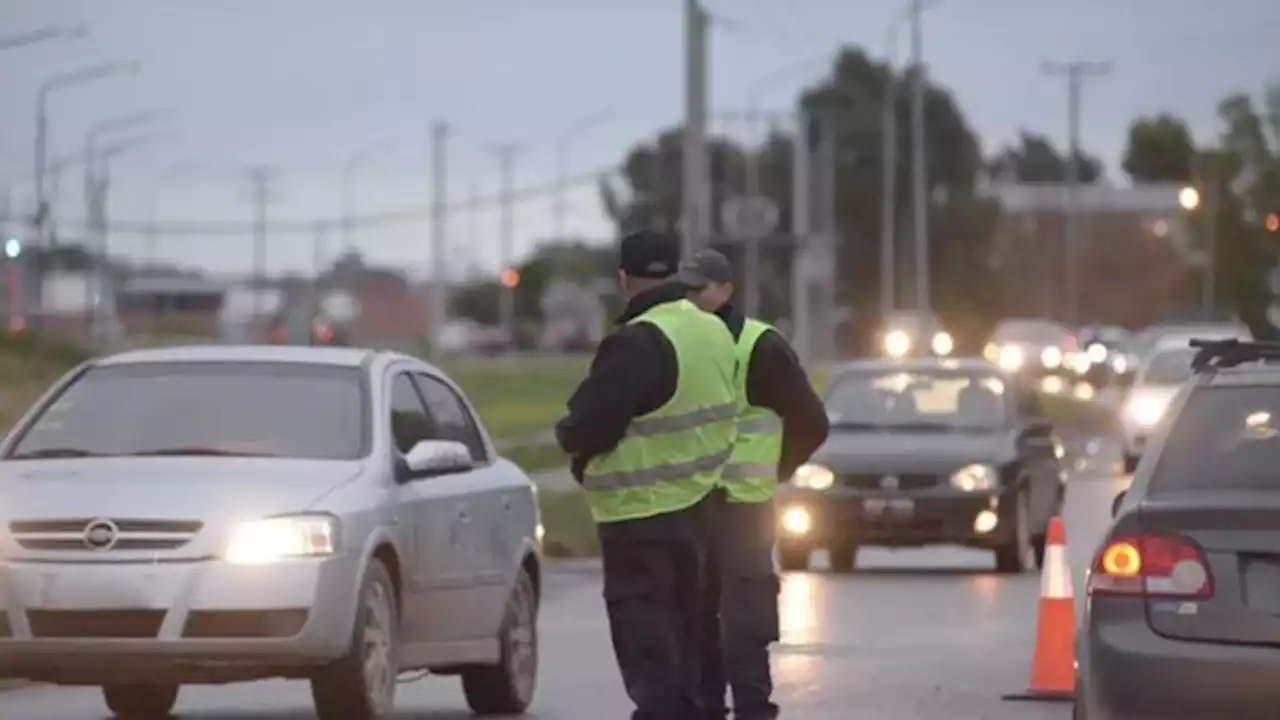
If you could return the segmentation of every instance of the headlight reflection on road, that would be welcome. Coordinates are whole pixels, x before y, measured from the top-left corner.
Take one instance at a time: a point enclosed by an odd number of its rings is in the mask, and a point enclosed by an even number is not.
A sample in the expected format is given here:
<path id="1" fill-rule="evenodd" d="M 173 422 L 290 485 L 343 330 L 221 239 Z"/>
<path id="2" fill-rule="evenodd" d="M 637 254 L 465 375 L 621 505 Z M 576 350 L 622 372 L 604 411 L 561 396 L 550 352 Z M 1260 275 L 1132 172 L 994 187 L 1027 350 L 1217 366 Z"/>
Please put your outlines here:
<path id="1" fill-rule="evenodd" d="M 777 682 L 794 686 L 807 684 L 815 680 L 816 657 L 807 646 L 822 642 L 818 619 L 819 609 L 819 584 L 813 575 L 791 573 L 782 577 L 779 601 L 780 637 L 781 651 L 775 654 Z M 789 652 L 786 646 L 791 646 L 794 650 Z"/>

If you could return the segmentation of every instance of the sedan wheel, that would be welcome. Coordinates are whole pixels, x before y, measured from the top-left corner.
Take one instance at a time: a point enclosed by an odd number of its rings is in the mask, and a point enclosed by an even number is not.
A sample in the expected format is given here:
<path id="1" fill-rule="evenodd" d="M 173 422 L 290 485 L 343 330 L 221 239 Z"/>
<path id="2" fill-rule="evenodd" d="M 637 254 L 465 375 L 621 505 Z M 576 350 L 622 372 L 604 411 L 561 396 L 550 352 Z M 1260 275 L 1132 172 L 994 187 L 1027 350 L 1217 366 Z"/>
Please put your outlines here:
<path id="1" fill-rule="evenodd" d="M 1034 561 L 1034 551 L 1030 534 L 1028 501 L 1025 491 L 1017 495 L 1014 517 L 1014 532 L 1005 544 L 995 549 L 996 572 L 1008 574 L 1018 574 L 1030 567 Z"/>
<path id="2" fill-rule="evenodd" d="M 370 561 L 351 649 L 347 655 L 320 671 L 311 681 L 312 694 L 318 716 L 323 720 L 380 720 L 392 713 L 398 674 L 398 615 L 393 583 L 384 565 L 376 559 Z"/>
<path id="3" fill-rule="evenodd" d="M 473 667 L 463 671 L 462 678 L 464 694 L 470 708 L 478 715 L 517 715 L 523 713 L 531 703 L 535 693 L 538 669 L 538 642 L 537 629 L 538 597 L 532 580 L 527 571 L 522 570 L 508 600 L 503 625 L 499 632 L 500 656 L 497 665 Z"/>
<path id="4" fill-rule="evenodd" d="M 179 691 L 179 685 L 112 685 L 102 687 L 104 699 L 109 709 L 115 716 L 124 720 L 162 720 L 168 718 L 176 702 Z"/>

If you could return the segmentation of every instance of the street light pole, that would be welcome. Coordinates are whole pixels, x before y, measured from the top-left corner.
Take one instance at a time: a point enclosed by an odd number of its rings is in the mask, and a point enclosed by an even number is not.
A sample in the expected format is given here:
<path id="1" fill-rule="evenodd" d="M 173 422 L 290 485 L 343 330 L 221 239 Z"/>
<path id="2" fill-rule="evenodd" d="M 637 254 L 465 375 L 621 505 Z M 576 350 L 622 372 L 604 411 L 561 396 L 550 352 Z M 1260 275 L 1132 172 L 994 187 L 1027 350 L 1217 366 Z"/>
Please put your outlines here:
<path id="1" fill-rule="evenodd" d="M 41 243 L 45 243 L 44 231 L 47 226 L 47 217 L 49 210 L 46 192 L 46 182 L 48 143 L 48 124 L 47 109 L 48 97 L 53 91 L 91 82 L 120 74 L 135 74 L 138 69 L 136 65 L 116 63 L 105 63 L 53 76 L 42 83 L 37 92 L 35 107 L 36 117 L 36 127 L 34 147 L 34 162 L 36 205 L 35 229 Z"/>
<path id="2" fill-rule="evenodd" d="M 87 29 L 83 26 L 62 26 L 54 25 L 23 33 L 0 37 L 0 51 L 18 49 L 42 42 L 58 39 L 77 39 L 87 36 Z"/>
<path id="3" fill-rule="evenodd" d="M 706 131 L 708 90 L 707 81 L 709 16 L 699 0 L 685 0 L 685 68 L 684 85 L 685 89 L 684 126 L 682 132 L 682 239 L 686 256 L 704 246 L 710 239 L 710 193 L 708 188 Z"/>
<path id="4" fill-rule="evenodd" d="M 514 164 L 518 146 L 508 143 L 498 147 L 496 151 L 498 155 L 501 173 L 501 186 L 500 253 L 501 271 L 505 273 L 515 265 L 514 250 Z M 509 342 L 515 342 L 515 320 L 514 287 L 504 281 L 500 297 L 500 319 L 503 332 Z"/>
<path id="5" fill-rule="evenodd" d="M 911 33 L 913 80 L 912 113 L 914 202 L 913 225 L 915 240 L 916 278 L 916 309 L 927 313 L 931 309 L 930 269 L 928 223 L 928 187 L 926 155 L 924 104 L 926 75 L 923 54 L 923 0 L 911 0 L 912 35 Z"/>

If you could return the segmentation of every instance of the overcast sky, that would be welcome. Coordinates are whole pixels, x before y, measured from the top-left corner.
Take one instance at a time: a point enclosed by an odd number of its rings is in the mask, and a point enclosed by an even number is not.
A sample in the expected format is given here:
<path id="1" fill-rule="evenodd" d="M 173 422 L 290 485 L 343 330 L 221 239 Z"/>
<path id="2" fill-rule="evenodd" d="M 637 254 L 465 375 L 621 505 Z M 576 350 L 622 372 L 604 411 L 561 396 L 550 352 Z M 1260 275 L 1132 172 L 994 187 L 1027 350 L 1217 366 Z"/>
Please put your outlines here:
<path id="1" fill-rule="evenodd" d="M 517 185 L 541 185 L 553 179 L 555 140 L 577 125 L 567 149 L 575 176 L 616 164 L 632 142 L 678 120 L 682 109 L 682 0 L 0 0 L 0 36 L 58 23 L 84 23 L 91 36 L 4 52 L 0 69 L 0 180 L 15 180 L 14 199 L 29 203 L 34 96 L 41 81 L 53 74 L 105 61 L 137 61 L 143 70 L 137 77 L 107 80 L 57 92 L 50 101 L 52 157 L 64 156 L 82 146 L 87 128 L 103 119 L 153 108 L 172 111 L 171 134 L 116 161 L 111 211 L 118 220 L 145 220 L 154 201 L 158 220 L 248 220 L 252 215 L 243 169 L 262 164 L 277 170 L 272 217 L 301 220 L 338 216 L 342 168 L 353 158 L 377 146 L 355 179 L 358 212 L 382 212 L 428 203 L 429 125 L 440 119 L 452 125 L 450 197 L 461 201 L 472 188 L 492 194 L 499 177 L 494 145 L 518 142 Z M 1113 63 L 1112 75 L 1087 83 L 1083 133 L 1089 150 L 1101 154 L 1115 178 L 1127 123 L 1137 114 L 1168 110 L 1188 118 L 1200 138 L 1217 136 L 1217 100 L 1236 89 L 1258 93 L 1267 81 L 1280 78 L 1280 2 L 1272 0 L 938 0 L 926 14 L 926 56 L 935 77 L 951 88 L 988 149 L 1013 138 L 1022 126 L 1066 140 L 1065 83 L 1041 74 L 1042 60 L 1104 60 Z M 892 19 L 906 0 L 707 0 L 712 12 L 723 18 L 713 35 L 712 104 L 721 109 L 742 108 L 753 94 L 765 108 L 784 108 L 800 87 L 826 71 L 825 56 L 842 42 L 863 45 L 883 56 Z M 375 260 L 423 271 L 431 263 L 425 221 L 358 231 L 354 239 L 360 250 Z M 247 270 L 251 256 L 248 236 L 161 237 L 157 252 L 168 258 L 221 271 Z M 497 213 L 491 209 L 450 218 L 451 265 L 497 265 Z M 586 182 L 569 194 L 569 231 L 602 238 L 610 236 L 592 185 Z M 551 228 L 551 200 L 543 195 L 516 208 L 516 250 L 524 252 Z M 311 267 L 312 239 L 300 233 L 273 236 L 267 261 L 272 270 Z M 77 173 L 63 177 L 59 194 L 64 225 L 79 224 L 81 179 Z M 111 239 L 115 252 L 137 254 L 145 247 L 137 236 L 118 234 Z M 330 237 L 327 252 L 337 252 L 342 238 Z"/>

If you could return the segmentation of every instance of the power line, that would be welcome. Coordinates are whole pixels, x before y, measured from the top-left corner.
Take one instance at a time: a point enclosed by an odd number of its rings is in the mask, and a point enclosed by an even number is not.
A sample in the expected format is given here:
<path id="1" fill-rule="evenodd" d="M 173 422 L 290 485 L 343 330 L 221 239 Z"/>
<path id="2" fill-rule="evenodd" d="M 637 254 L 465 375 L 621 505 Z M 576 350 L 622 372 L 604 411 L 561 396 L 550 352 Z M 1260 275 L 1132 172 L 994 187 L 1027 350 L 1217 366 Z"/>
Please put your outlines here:
<path id="1" fill-rule="evenodd" d="M 157 223 L 135 220 L 116 220 L 107 227 L 113 232 L 128 234 L 139 234 L 147 232 L 148 227 L 154 226 L 161 234 L 199 236 L 242 235 L 253 230 L 254 224 L 241 221 L 204 220 Z M 595 185 L 602 176 L 623 172 L 624 168 L 617 164 L 593 171 L 579 174 L 562 181 L 551 181 L 513 190 L 509 202 L 520 204 L 546 199 L 559 191 L 562 185 L 574 188 Z M 351 219 L 352 227 L 375 228 L 427 221 L 432 217 L 435 204 L 374 213 Z M 318 228 L 329 229 L 343 228 L 343 217 L 303 220 L 287 220 L 265 221 L 262 226 L 266 231 L 282 233 L 311 234 Z M 507 198 L 500 192 L 447 202 L 444 207 L 448 213 L 467 214 L 502 206 Z M 88 225 L 83 219 L 59 221 L 64 232 L 81 231 Z"/>

